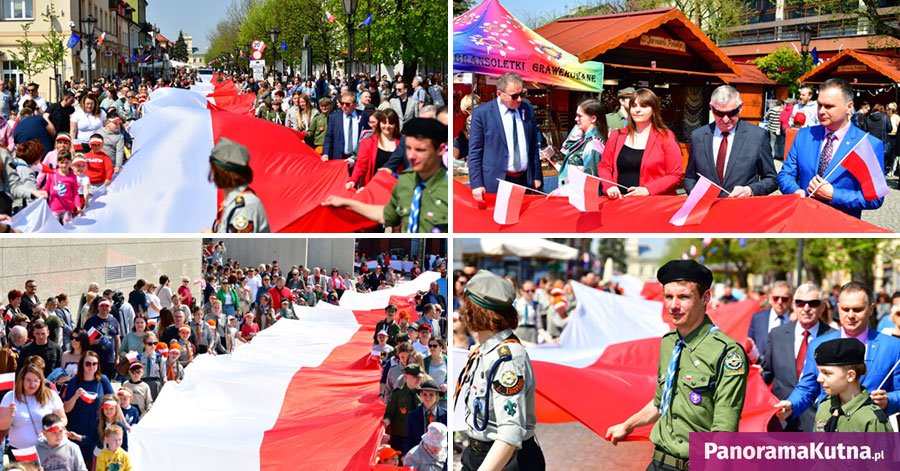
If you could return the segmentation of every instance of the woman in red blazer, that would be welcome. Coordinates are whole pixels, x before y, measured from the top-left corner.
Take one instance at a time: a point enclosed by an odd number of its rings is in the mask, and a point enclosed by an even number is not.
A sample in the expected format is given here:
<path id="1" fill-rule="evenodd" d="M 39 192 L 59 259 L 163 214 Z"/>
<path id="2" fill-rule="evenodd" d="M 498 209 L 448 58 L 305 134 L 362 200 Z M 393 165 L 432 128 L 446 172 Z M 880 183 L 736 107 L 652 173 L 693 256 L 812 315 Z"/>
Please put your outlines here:
<path id="1" fill-rule="evenodd" d="M 621 187 L 607 182 L 601 182 L 605 194 L 611 198 L 621 198 L 625 196 L 674 195 L 683 178 L 682 155 L 673 133 L 663 124 L 660 110 L 661 106 L 659 98 L 649 89 L 642 88 L 635 92 L 630 102 L 628 123 L 627 127 L 611 132 L 598 167 L 599 177 L 617 183 L 628 190 L 623 194 Z"/>
<path id="2" fill-rule="evenodd" d="M 348 190 L 355 187 L 362 188 L 374 177 L 376 170 L 385 165 L 399 144 L 400 132 L 399 115 L 392 109 L 379 110 L 373 114 L 377 124 L 374 128 L 374 133 L 360 142 L 355 165 L 352 173 L 345 186 Z"/>

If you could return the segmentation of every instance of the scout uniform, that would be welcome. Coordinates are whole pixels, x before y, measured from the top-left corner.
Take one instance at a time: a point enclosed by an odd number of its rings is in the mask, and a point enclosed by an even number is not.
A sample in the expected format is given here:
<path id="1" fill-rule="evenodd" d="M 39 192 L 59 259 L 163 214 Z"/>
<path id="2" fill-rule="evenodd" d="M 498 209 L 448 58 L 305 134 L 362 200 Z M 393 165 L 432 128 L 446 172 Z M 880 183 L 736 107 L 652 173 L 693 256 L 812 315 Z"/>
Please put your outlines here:
<path id="1" fill-rule="evenodd" d="M 402 449 L 407 435 L 407 430 L 406 426 L 408 413 L 419 407 L 421 403 L 416 391 L 410 390 L 406 383 L 405 378 L 401 378 L 402 385 L 392 392 L 386 406 L 384 417 L 390 420 L 386 432 L 391 436 L 390 443 L 393 448 Z M 419 375 L 421 372 L 417 364 L 407 365 L 404 369 L 404 374 Z"/>
<path id="2" fill-rule="evenodd" d="M 534 433 L 536 421 L 535 406 L 535 382 L 533 369 L 528 354 L 511 329 L 504 329 L 486 340 L 471 354 L 457 382 L 456 401 L 462 399 L 465 409 L 465 421 L 468 430 L 469 444 L 462 456 L 463 470 L 477 469 L 496 440 L 515 446 L 518 450 L 508 465 L 506 469 L 544 469 L 544 459 Z M 482 269 L 467 285 L 467 295 L 469 301 L 494 310 L 511 309 L 516 294 L 510 282 Z"/>
<path id="3" fill-rule="evenodd" d="M 327 129 L 328 117 L 329 115 L 320 111 L 314 114 L 307 129 L 307 135 L 312 143 L 312 145 L 319 154 L 323 152 L 325 138 Z M 324 102 L 331 102 L 326 97 L 318 101 L 320 105 Z"/>
<path id="4" fill-rule="evenodd" d="M 893 432 L 886 413 L 872 401 L 866 389 L 862 388 L 861 393 L 843 405 L 838 394 L 828 397 L 820 403 L 815 419 L 815 432 Z M 814 353 L 817 366 L 836 366 L 857 365 L 865 363 L 865 346 L 857 340 L 852 338 L 830 340 L 821 344 Z"/>
<path id="5" fill-rule="evenodd" d="M 219 208 L 212 230 L 216 233 L 266 233 L 271 232 L 265 211 L 259 198 L 248 186 L 243 185 L 231 190 L 225 197 Z M 235 171 L 240 168 L 248 166 L 250 157 L 249 152 L 245 147 L 228 139 L 222 137 L 212 150 L 211 155 L 214 164 L 226 170 Z"/>
<path id="6" fill-rule="evenodd" d="M 401 174 L 393 189 L 390 200 L 383 210 L 383 217 L 386 226 L 400 225 L 401 232 L 431 233 L 448 232 L 448 188 L 446 167 L 440 165 L 438 171 L 424 182 L 413 169 L 408 169 Z M 447 142 L 447 127 L 435 119 L 415 118 L 406 123 L 403 131 L 405 136 L 421 137 L 431 139 L 436 147 Z"/>
<path id="7" fill-rule="evenodd" d="M 628 110 L 616 110 L 616 112 L 606 114 L 606 120 L 609 131 L 625 128 L 627 125 L 627 118 Z M 626 87 L 617 93 L 618 98 L 631 98 L 635 91 L 633 87 Z M 626 113 L 623 115 L 622 111 Z"/>
<path id="8" fill-rule="evenodd" d="M 749 366 L 743 347 L 719 330 L 706 315 L 698 327 L 682 339 L 676 329 L 662 337 L 658 370 L 658 384 L 653 401 L 661 415 L 652 429 L 650 439 L 656 446 L 651 467 L 656 465 L 658 469 L 688 469 L 689 432 L 737 432 L 744 403 Z M 707 268 L 692 260 L 677 260 L 668 263 L 659 270 L 657 278 L 664 284 L 674 281 L 692 281 L 701 285 L 701 293 L 712 284 L 712 275 Z"/>

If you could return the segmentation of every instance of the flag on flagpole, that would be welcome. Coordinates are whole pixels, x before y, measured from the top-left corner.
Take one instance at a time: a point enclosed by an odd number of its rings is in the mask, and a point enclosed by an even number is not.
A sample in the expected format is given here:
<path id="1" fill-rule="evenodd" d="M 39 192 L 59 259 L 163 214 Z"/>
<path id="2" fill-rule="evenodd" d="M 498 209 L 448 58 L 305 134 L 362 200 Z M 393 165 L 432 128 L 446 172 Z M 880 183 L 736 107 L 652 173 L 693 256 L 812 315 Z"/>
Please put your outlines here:
<path id="1" fill-rule="evenodd" d="M 87 403 L 92 403 L 96 400 L 98 396 L 97 393 L 93 393 L 87 392 L 86 391 L 81 395 L 81 399 Z"/>
<path id="2" fill-rule="evenodd" d="M 97 46 L 98 48 L 102 46 L 102 45 L 105 40 L 106 32 L 103 32 L 97 39 Z"/>
<path id="3" fill-rule="evenodd" d="M 244 52 L 245 51 L 241 50 L 239 55 L 240 59 L 244 59 Z"/>
<path id="4" fill-rule="evenodd" d="M 813 47 L 810 53 L 811 58 L 813 67 L 814 67 L 819 64 L 819 55 L 816 47 Z"/>
<path id="5" fill-rule="evenodd" d="M 67 42 L 66 47 L 71 49 L 72 48 L 79 42 L 80 42 L 80 37 L 74 32 L 73 32 Z"/>
<path id="6" fill-rule="evenodd" d="M 518 223 L 526 189 L 528 188 L 501 179 L 499 183 L 493 218 L 496 223 L 505 225 Z"/>
<path id="7" fill-rule="evenodd" d="M 100 331 L 93 327 L 88 331 L 89 338 L 90 342 L 96 340 L 100 335 Z"/>
<path id="8" fill-rule="evenodd" d="M 15 371 L 10 373 L 0 374 L 0 391 L 10 390 L 14 389 L 15 379 Z"/>
<path id="9" fill-rule="evenodd" d="M 714 202 L 717 200 L 721 189 L 708 179 L 701 175 L 698 181 L 692 190 L 684 204 L 669 221 L 672 225 L 680 226 L 700 224 L 703 220 Z"/>
<path id="10" fill-rule="evenodd" d="M 287 49 L 287 45 L 286 41 L 283 41 L 280 46 L 280 47 L 282 51 L 286 51 Z"/>
<path id="11" fill-rule="evenodd" d="M 586 174 L 580 169 L 570 165 L 568 173 L 570 189 L 568 199 L 570 204 L 583 212 L 590 211 L 595 211 L 599 208 L 600 202 L 600 179 Z"/>
<path id="12" fill-rule="evenodd" d="M 371 24 L 372 18 L 372 14 L 370 13 L 359 25 L 358 27 L 363 27 L 368 25 Z"/>
<path id="13" fill-rule="evenodd" d="M 12 449 L 12 452 L 17 462 L 24 462 L 39 461 L 38 453 L 37 452 L 36 447 L 32 446 L 31 447 L 18 449 Z"/>
<path id="14" fill-rule="evenodd" d="M 883 171 L 883 166 L 875 153 L 867 134 L 864 138 L 859 141 L 851 152 L 838 164 L 852 174 L 860 184 L 863 195 L 868 202 L 886 196 L 889 191 Z"/>
<path id="15" fill-rule="evenodd" d="M 326 17 L 328 22 L 333 23 L 337 20 L 336 19 L 329 11 L 326 11 Z"/>

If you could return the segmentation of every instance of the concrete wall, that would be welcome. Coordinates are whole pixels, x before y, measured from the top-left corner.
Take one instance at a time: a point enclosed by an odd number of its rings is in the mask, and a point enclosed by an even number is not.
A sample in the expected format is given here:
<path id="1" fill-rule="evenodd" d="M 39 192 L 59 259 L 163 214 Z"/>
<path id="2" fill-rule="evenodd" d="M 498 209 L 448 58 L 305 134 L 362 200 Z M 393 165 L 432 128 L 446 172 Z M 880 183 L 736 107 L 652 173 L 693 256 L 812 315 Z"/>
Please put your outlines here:
<path id="1" fill-rule="evenodd" d="M 71 297 L 83 293 L 91 282 L 99 283 L 102 289 L 119 289 L 128 294 L 137 278 L 158 281 L 159 275 L 166 274 L 173 280 L 171 286 L 173 290 L 179 286 L 181 275 L 187 275 L 193 280 L 199 278 L 201 266 L 201 239 L 139 239 L 135 238 L 105 239 L 70 238 L 61 239 L 41 238 L 2 238 L 0 242 L 0 289 L 2 293 L 2 301 L 6 303 L 6 293 L 12 289 L 24 290 L 25 280 L 34 279 L 38 285 L 37 294 L 42 301 L 60 293 L 66 293 Z M 136 278 L 114 283 L 106 283 L 106 267 L 136 264 Z M 199 287 L 192 283 L 192 291 L 199 296 Z"/>
<path id="2" fill-rule="evenodd" d="M 277 260 L 283 269 L 288 269 L 293 265 L 303 265 L 311 268 L 317 266 L 330 271 L 331 267 L 338 267 L 342 273 L 352 272 L 355 240 L 351 238 L 333 239 L 279 238 L 242 238 L 240 239 L 226 239 L 225 243 L 227 250 L 225 258 L 231 258 L 240 262 L 243 267 L 252 266 Z"/>

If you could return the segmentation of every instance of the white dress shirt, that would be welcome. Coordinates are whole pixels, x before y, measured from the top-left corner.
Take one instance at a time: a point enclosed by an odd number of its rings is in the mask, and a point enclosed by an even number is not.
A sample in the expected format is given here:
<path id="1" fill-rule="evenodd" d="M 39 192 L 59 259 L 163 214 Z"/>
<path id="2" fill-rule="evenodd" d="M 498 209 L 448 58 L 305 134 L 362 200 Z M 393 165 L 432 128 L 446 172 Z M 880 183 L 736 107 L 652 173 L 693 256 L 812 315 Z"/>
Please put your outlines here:
<path id="1" fill-rule="evenodd" d="M 358 137 L 358 116 L 356 110 L 352 114 L 348 115 L 345 113 L 342 114 L 343 117 L 342 124 L 345 135 L 348 125 L 348 121 L 350 121 L 350 136 L 344 135 L 345 141 L 342 149 L 343 153 L 354 153 L 356 152 Z M 348 148 L 350 152 L 346 152 Z"/>
<path id="2" fill-rule="evenodd" d="M 779 327 L 783 325 L 789 321 L 789 312 L 786 311 L 782 317 L 786 320 L 782 323 L 774 309 L 770 309 L 769 314 L 768 331 L 770 332 L 775 328 Z"/>
<path id="3" fill-rule="evenodd" d="M 511 114 L 509 108 L 498 99 L 498 106 L 504 128 L 508 150 L 508 163 L 507 172 L 517 173 L 526 170 L 528 161 L 527 155 L 527 144 L 524 129 L 524 121 L 522 117 L 523 110 L 519 108 L 515 109 Z M 520 153 L 520 168 L 514 167 L 513 136 L 513 118 L 517 121 L 518 146 Z"/>
<path id="4" fill-rule="evenodd" d="M 795 325 L 794 340 L 794 355 L 795 360 L 799 352 L 803 338 L 803 328 L 798 321 Z M 818 322 L 809 329 L 810 334 L 808 338 L 808 344 L 812 342 L 816 338 L 819 327 Z"/>

